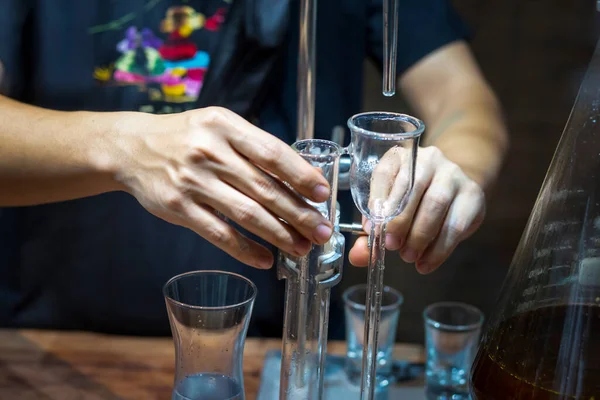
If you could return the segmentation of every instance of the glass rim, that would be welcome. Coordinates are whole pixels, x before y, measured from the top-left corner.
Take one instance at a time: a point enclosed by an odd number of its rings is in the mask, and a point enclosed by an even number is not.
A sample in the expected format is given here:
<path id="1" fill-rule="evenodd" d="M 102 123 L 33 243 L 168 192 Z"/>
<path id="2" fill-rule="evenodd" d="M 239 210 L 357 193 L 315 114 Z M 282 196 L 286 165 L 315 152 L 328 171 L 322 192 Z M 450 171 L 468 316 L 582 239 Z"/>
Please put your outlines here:
<path id="1" fill-rule="evenodd" d="M 198 310 L 224 310 L 238 308 L 246 305 L 254 301 L 257 295 L 258 290 L 255 284 L 249 279 L 239 274 L 231 272 L 219 270 L 199 270 L 195 271 L 191 271 L 179 274 L 169 279 L 163 286 L 163 295 L 168 302 L 181 307 Z M 210 275 L 208 274 L 221 275 L 228 275 L 226 276 L 237 278 L 248 283 L 252 290 L 251 296 L 245 300 L 237 303 L 220 306 L 200 306 L 184 303 L 174 299 L 167 294 L 167 288 L 175 282 L 181 279 L 194 275 Z"/>
<path id="2" fill-rule="evenodd" d="M 349 296 L 354 293 L 359 289 L 366 289 L 367 284 L 358 284 L 349 287 L 344 291 L 342 296 L 344 303 L 354 310 L 358 310 L 362 311 L 366 310 L 366 304 L 361 304 L 349 299 Z M 389 286 L 385 285 L 383 290 L 386 292 L 391 293 L 397 297 L 396 301 L 390 304 L 381 307 L 381 311 L 389 311 L 402 305 L 404 298 L 402 294 L 397 290 Z"/>
<path id="3" fill-rule="evenodd" d="M 344 148 L 335 142 L 323 139 L 303 139 L 294 142 L 291 146 L 296 152 L 304 158 L 307 158 L 313 160 L 325 159 L 339 157 L 344 154 Z M 334 149 L 333 153 L 322 155 L 324 154 L 318 154 L 304 153 L 298 149 L 298 144 L 309 143 L 307 142 L 321 144 Z"/>
<path id="4" fill-rule="evenodd" d="M 484 314 L 480 309 L 470 304 L 462 302 L 446 301 L 431 304 L 424 309 L 423 315 L 426 325 L 430 326 L 436 329 L 458 332 L 470 331 L 481 327 L 484 321 Z M 478 317 L 476 322 L 470 324 L 454 325 L 447 324 L 436 321 L 428 316 L 429 312 L 436 308 L 443 307 L 449 307 L 447 306 L 458 307 L 471 311 Z"/>
<path id="5" fill-rule="evenodd" d="M 418 137 L 424 132 L 425 126 L 424 122 L 417 118 L 411 116 L 407 114 L 382 111 L 372 111 L 355 114 L 347 120 L 347 124 L 350 130 L 364 135 L 384 140 L 396 140 L 413 138 Z M 353 122 L 358 118 L 368 116 L 370 115 L 387 115 L 391 118 L 410 123 L 415 127 L 415 131 L 407 132 L 387 133 L 377 132 L 359 127 Z"/>

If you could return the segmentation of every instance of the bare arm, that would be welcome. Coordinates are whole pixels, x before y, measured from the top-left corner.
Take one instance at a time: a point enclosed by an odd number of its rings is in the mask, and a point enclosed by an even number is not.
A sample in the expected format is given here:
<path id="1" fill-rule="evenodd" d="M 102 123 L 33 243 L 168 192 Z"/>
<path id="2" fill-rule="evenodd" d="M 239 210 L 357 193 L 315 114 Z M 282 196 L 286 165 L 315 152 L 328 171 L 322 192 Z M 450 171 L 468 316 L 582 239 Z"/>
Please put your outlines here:
<path id="1" fill-rule="evenodd" d="M 440 149 L 447 159 L 455 163 L 472 179 L 486 189 L 495 181 L 508 146 L 508 136 L 502 119 L 500 107 L 495 95 L 483 77 L 467 45 L 463 42 L 455 42 L 444 47 L 426 57 L 404 74 L 400 80 L 402 91 L 416 111 L 426 122 L 427 130 L 422 145 L 427 146 L 435 146 Z"/>
<path id="2" fill-rule="evenodd" d="M 283 142 L 252 125 L 236 114 L 222 108 L 210 108 L 169 115 L 154 115 L 130 112 L 112 113 L 58 112 L 25 105 L 0 96 L 0 206 L 30 205 L 77 198 L 115 190 L 124 190 L 133 195 L 151 213 L 169 222 L 189 228 L 241 261 L 259 268 L 270 268 L 274 256 L 263 246 L 244 236 L 223 220 L 224 216 L 285 251 L 297 255 L 307 254 L 312 242 L 322 244 L 328 240 L 332 232 L 331 223 L 273 176 L 281 177 L 299 193 L 315 201 L 324 201 L 329 196 L 329 187 L 324 177 Z"/>
<path id="3" fill-rule="evenodd" d="M 443 47 L 424 58 L 406 72 L 400 79 L 400 87 L 418 116 L 425 120 L 427 128 L 417 160 L 414 189 L 411 198 L 402 214 L 388 224 L 386 247 L 391 250 L 398 250 L 405 262 L 415 262 L 418 270 L 422 273 L 432 272 L 443 263 L 459 243 L 467 238 L 479 228 L 485 215 L 485 195 L 497 177 L 508 146 L 508 138 L 497 99 L 480 72 L 465 42 L 456 42 Z M 366 238 L 359 238 L 349 255 L 354 265 L 367 265 L 369 255 Z"/>
<path id="4" fill-rule="evenodd" d="M 108 149 L 115 137 L 116 131 L 122 128 L 118 126 L 128 113 L 103 113 L 101 117 L 97 114 L 84 112 L 59 112 L 26 105 L 0 95 L 0 179 L 0 206 L 30 205 L 72 199 L 125 188 L 115 180 L 117 160 L 112 159 Z"/>

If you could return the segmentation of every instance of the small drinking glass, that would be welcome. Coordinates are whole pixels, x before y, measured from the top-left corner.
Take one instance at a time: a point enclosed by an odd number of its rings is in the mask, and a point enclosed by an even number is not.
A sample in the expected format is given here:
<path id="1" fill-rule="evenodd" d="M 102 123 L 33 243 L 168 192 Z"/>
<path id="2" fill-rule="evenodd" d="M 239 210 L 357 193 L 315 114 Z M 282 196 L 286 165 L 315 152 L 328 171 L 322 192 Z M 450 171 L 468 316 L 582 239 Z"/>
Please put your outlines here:
<path id="1" fill-rule="evenodd" d="M 427 360 L 426 365 L 426 390 L 427 398 L 431 400 L 465 400 L 470 399 L 468 384 L 468 378 L 477 348 L 482 324 L 484 319 L 482 311 L 473 306 L 458 302 L 440 302 L 428 306 L 424 312 Z"/>
<path id="2" fill-rule="evenodd" d="M 364 337 L 365 309 L 367 294 L 367 284 L 359 284 L 346 289 L 343 295 L 345 306 L 345 315 L 347 350 L 346 371 L 349 382 L 360 386 L 361 377 Z M 392 356 L 395 340 L 398 320 L 403 297 L 400 292 L 388 286 L 384 286 L 382 300 L 381 314 L 378 337 L 378 347 L 376 357 L 376 389 L 388 386 L 392 381 Z"/>
<path id="3" fill-rule="evenodd" d="M 244 345 L 247 331 L 257 290 L 256 286 L 248 279 L 238 274 L 220 271 L 197 271 L 178 275 L 167 282 L 163 290 L 175 346 L 176 369 L 172 400 L 241 400 L 245 398 L 242 366 Z"/>

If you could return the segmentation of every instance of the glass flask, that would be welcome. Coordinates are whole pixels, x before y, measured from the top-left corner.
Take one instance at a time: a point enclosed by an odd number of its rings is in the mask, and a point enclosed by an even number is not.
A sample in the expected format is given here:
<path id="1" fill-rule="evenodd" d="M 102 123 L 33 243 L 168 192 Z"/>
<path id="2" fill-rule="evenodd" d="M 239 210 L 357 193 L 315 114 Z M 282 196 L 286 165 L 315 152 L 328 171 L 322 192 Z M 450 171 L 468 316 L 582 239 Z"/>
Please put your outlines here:
<path id="1" fill-rule="evenodd" d="M 406 205 L 413 187 L 415 167 L 419 141 L 425 127 L 422 121 L 408 115 L 388 112 L 369 112 L 355 115 L 348 120 L 348 126 L 351 131 L 351 143 L 348 150 L 351 157 L 350 178 L 350 187 L 354 202 L 361 213 L 371 224 L 369 237 L 370 253 L 368 269 L 367 296 L 365 314 L 363 361 L 361 379 L 361 400 L 370 400 L 375 399 L 378 338 L 379 322 L 381 315 L 385 253 L 385 232 L 387 222 L 399 215 Z"/>
<path id="2" fill-rule="evenodd" d="M 319 168 L 331 187 L 330 198 L 321 204 L 305 200 L 328 218 L 334 227 L 334 232 L 330 240 L 323 245 L 314 245 L 306 256 L 298 257 L 280 251 L 278 263 L 278 279 L 286 279 L 285 307 L 279 394 L 279 400 L 302 400 L 321 399 L 323 394 L 324 367 L 326 352 L 331 288 L 341 280 L 345 239 L 339 231 L 339 211 L 336 204 L 339 158 L 344 150 L 335 143 L 330 141 L 314 139 L 305 139 L 292 144 L 292 148 L 313 166 Z"/>
<path id="3" fill-rule="evenodd" d="M 220 271 L 197 271 L 178 275 L 167 282 L 163 290 L 175 346 L 175 376 L 172 400 L 241 400 L 245 398 L 242 366 L 244 345 L 257 288 L 251 281 L 238 274 Z"/>
<path id="4" fill-rule="evenodd" d="M 600 399 L 600 110 L 600 60 L 597 48 L 580 90 L 503 285 L 496 310 L 490 317 L 472 369 L 470 382 L 472 397 L 477 400 L 527 400 Z"/>

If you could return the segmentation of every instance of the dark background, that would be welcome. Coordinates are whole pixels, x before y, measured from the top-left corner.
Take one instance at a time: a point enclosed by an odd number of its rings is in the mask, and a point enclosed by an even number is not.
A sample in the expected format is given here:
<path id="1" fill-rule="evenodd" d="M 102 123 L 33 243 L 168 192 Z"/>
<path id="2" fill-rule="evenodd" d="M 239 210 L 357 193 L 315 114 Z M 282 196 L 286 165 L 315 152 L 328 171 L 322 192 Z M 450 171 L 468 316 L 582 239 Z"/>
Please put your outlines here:
<path id="1" fill-rule="evenodd" d="M 389 251 L 385 275 L 386 284 L 400 290 L 406 298 L 401 310 L 397 341 L 423 341 L 422 310 L 429 303 L 445 300 L 463 301 L 476 305 L 488 315 L 492 310 L 503 279 L 530 213 L 572 106 L 585 71 L 594 49 L 600 26 L 600 15 L 593 0 L 454 0 L 455 6 L 474 32 L 471 46 L 484 73 L 502 102 L 511 139 L 511 147 L 498 183 L 489 197 L 487 218 L 480 231 L 459 247 L 448 261 L 436 272 L 427 276 L 420 276 L 411 265 L 404 264 L 395 253 Z M 399 95 L 387 100 L 381 94 L 381 75 L 368 61 L 366 67 L 365 110 L 407 111 Z M 346 268 L 341 286 L 346 287 L 366 280 L 365 270 Z"/>

